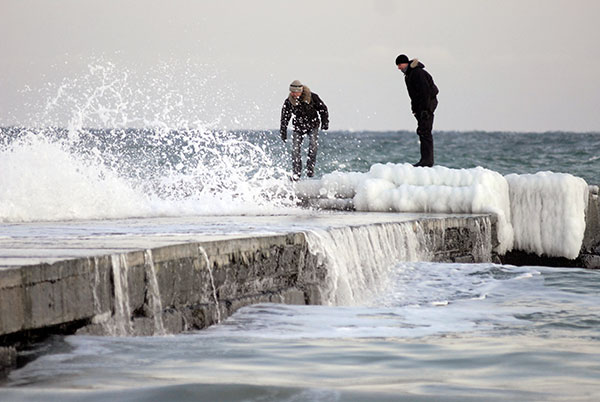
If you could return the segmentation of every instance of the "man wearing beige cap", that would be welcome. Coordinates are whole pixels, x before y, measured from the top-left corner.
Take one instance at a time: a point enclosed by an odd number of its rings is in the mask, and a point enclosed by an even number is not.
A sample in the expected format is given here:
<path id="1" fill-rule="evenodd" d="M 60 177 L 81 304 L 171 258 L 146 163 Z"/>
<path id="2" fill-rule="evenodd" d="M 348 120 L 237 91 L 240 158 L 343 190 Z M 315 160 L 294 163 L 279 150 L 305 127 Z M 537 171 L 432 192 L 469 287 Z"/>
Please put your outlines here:
<path id="1" fill-rule="evenodd" d="M 293 180 L 299 180 L 302 171 L 301 148 L 302 142 L 305 135 L 309 135 L 309 143 L 307 165 L 307 177 L 313 177 L 317 154 L 318 144 L 318 136 L 319 126 L 324 130 L 328 130 L 329 120 L 328 110 L 325 104 L 316 93 L 312 92 L 308 87 L 295 79 L 290 85 L 289 89 L 290 93 L 284 102 L 281 113 L 281 122 L 280 131 L 281 139 L 285 142 L 287 138 L 287 128 L 291 117 L 294 116 L 293 121 L 294 130 L 293 135 L 292 163 L 293 167 Z"/>

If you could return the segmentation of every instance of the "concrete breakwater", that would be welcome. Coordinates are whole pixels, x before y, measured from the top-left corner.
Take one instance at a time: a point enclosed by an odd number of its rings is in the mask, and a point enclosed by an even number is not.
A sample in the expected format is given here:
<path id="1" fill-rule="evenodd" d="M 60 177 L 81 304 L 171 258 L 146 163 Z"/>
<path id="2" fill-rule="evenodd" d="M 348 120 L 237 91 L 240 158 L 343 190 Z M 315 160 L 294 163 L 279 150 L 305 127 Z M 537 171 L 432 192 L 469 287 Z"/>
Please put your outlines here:
<path id="1" fill-rule="evenodd" d="M 585 208 L 582 212 L 582 221 L 585 230 L 581 232 L 582 237 L 580 245 L 575 251 L 576 257 L 568 258 L 562 256 L 548 255 L 539 248 L 537 252 L 522 249 L 517 243 L 511 249 L 500 254 L 500 260 L 503 264 L 518 265 L 532 265 L 562 267 L 577 267 L 595 269 L 600 269 L 600 186 L 588 186 L 586 197 Z M 528 216 L 531 210 L 519 214 L 524 218 L 513 225 L 528 229 L 529 235 L 536 240 L 540 238 L 554 238 L 564 240 L 572 240 L 572 232 L 566 235 L 560 231 L 566 230 L 565 225 L 558 224 L 572 219 L 567 209 L 555 211 L 545 211 L 545 217 L 536 223 L 535 219 L 540 217 Z M 354 193 L 346 188 L 329 191 L 314 191 L 324 184 L 317 180 L 317 181 L 303 183 L 307 192 L 299 194 L 306 207 L 335 210 L 354 211 L 356 210 L 352 196 Z M 538 204 L 536 208 L 543 209 L 544 199 L 552 200 L 553 194 L 528 194 L 525 198 L 537 199 Z M 555 219 L 553 215 L 570 216 L 566 219 Z"/>
<path id="2" fill-rule="evenodd" d="M 299 231 L 284 234 L 233 236 L 221 239 L 174 244 L 21 266 L 6 266 L 0 270 L 0 356 L 4 367 L 14 366 L 16 359 L 16 350 L 36 338 L 56 333 L 120 335 L 146 335 L 174 333 L 203 328 L 224 319 L 243 306 L 263 302 L 302 304 L 325 304 L 331 302 L 329 283 L 331 279 L 331 252 L 323 254 L 314 248 L 315 237 L 309 232 Z M 405 245 L 419 244 L 419 253 L 408 257 L 443 262 L 485 262 L 494 258 L 492 251 L 496 244 L 495 219 L 489 215 L 426 215 L 419 217 L 410 216 L 396 222 L 373 222 L 327 228 L 325 232 L 333 237 L 338 230 L 340 237 L 356 236 L 353 247 L 374 247 L 373 242 Z M 358 250 L 364 258 L 370 258 L 365 250 Z"/>

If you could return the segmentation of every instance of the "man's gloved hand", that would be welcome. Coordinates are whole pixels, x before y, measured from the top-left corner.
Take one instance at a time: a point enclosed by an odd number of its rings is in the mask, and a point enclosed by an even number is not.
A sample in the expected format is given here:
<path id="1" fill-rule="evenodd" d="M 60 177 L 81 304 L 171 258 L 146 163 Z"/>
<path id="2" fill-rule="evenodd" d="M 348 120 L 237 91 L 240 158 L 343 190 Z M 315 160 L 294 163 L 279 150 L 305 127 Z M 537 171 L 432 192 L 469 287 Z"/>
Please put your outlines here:
<path id="1" fill-rule="evenodd" d="M 321 129 L 324 130 L 328 130 L 328 123 L 322 123 L 321 125 Z"/>
<path id="2" fill-rule="evenodd" d="M 281 129 L 280 131 L 280 135 L 283 142 L 286 142 L 287 138 L 287 129 Z"/>
<path id="3" fill-rule="evenodd" d="M 423 110 L 422 112 L 421 110 L 419 117 L 424 120 L 426 120 L 430 118 L 431 116 L 430 112 L 427 110 Z"/>

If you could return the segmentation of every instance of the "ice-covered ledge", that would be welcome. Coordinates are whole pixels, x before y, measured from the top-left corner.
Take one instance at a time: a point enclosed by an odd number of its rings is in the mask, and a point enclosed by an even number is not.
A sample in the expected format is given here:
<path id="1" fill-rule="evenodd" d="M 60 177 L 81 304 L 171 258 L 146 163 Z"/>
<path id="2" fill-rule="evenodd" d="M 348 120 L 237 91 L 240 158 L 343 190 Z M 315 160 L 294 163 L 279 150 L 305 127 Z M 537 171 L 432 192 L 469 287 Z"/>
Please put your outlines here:
<path id="1" fill-rule="evenodd" d="M 305 205 L 325 209 L 372 211 L 464 213 L 494 213 L 498 218 L 499 246 L 496 250 L 508 263 L 522 265 L 576 266 L 590 268 L 600 268 L 600 210 L 598 198 L 598 186 L 590 186 L 582 179 L 568 174 L 547 172 L 532 174 L 502 176 L 496 172 L 481 168 L 467 169 L 450 169 L 439 166 L 432 168 L 415 168 L 408 164 L 388 164 L 376 164 L 366 173 L 335 173 L 324 175 L 322 179 L 301 181 L 296 184 L 296 193 Z"/>
<path id="2" fill-rule="evenodd" d="M 513 250 L 500 257 L 504 264 L 520 265 L 534 265 L 564 267 L 578 267 L 594 269 L 600 269 L 600 210 L 599 187 L 595 185 L 589 186 L 589 196 L 585 211 L 585 230 L 579 253 L 576 258 L 570 259 L 563 257 L 551 257 L 521 250 Z"/>

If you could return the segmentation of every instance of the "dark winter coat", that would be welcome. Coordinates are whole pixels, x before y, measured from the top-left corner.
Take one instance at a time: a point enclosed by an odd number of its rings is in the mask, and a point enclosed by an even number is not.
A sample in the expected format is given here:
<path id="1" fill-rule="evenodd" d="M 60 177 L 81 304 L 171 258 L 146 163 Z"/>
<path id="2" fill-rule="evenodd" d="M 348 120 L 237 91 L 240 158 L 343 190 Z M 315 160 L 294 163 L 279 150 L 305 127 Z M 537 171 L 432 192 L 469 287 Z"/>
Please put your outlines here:
<path id="1" fill-rule="evenodd" d="M 322 130 L 327 130 L 329 123 L 329 116 L 327 107 L 317 94 L 310 91 L 310 89 L 305 85 L 302 94 L 299 98 L 295 98 L 290 95 L 284 102 L 281 112 L 281 124 L 280 131 L 282 135 L 287 131 L 287 127 L 291 117 L 294 116 L 293 121 L 294 131 L 305 134 L 310 132 L 319 127 L 320 122 Z"/>
<path id="2" fill-rule="evenodd" d="M 439 91 L 430 74 L 424 70 L 425 66 L 416 59 L 413 59 L 409 64 L 405 73 L 405 81 L 410 99 L 411 99 L 411 108 L 414 115 L 419 116 L 423 111 L 427 111 L 433 114 L 438 104 L 437 97 Z"/>

